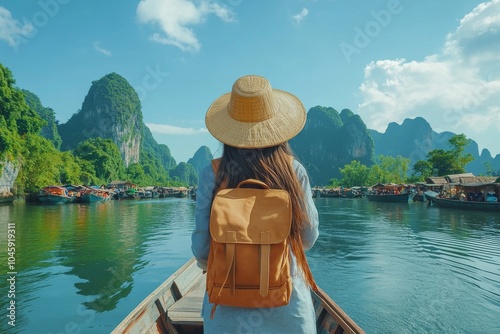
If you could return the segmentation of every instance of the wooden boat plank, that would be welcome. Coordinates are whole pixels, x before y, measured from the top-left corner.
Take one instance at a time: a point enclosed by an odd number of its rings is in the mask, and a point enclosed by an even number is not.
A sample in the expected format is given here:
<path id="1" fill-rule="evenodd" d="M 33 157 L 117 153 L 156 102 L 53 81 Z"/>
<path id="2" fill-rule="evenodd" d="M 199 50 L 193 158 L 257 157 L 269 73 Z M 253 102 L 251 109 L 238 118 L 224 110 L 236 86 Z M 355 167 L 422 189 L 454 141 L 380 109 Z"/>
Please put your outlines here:
<path id="1" fill-rule="evenodd" d="M 201 276 L 198 283 L 178 301 L 168 309 L 167 314 L 170 322 L 176 325 L 178 324 L 187 325 L 196 325 L 203 326 L 203 320 L 201 316 L 201 312 L 204 294 L 205 294 L 205 280 L 204 276 Z"/>
<path id="2" fill-rule="evenodd" d="M 133 334 L 150 333 L 158 333 L 157 326 L 157 321 L 160 316 L 160 312 L 154 303 L 150 303 L 152 304 L 145 305 L 142 311 L 135 316 L 131 318 L 127 321 L 126 326 L 119 326 L 112 332 Z"/>
<path id="3" fill-rule="evenodd" d="M 199 279 L 202 274 L 201 269 L 198 269 L 196 261 L 193 261 L 187 266 L 183 272 L 174 279 L 175 284 L 177 288 L 181 295 L 180 297 L 185 294 L 188 290 L 192 288 L 194 282 Z"/>
<path id="4" fill-rule="evenodd" d="M 164 310 L 166 310 L 172 306 L 175 302 L 171 289 L 174 280 L 186 272 L 186 268 L 191 268 L 194 263 L 195 267 L 197 262 L 192 259 L 185 264 L 147 297 L 114 329 L 112 333 L 128 333 L 132 334 L 137 333 L 149 333 L 156 325 L 158 318 L 160 318 L 160 312 L 155 302 L 159 300 Z M 193 271 L 199 275 L 202 270 L 189 270 L 189 272 Z M 161 330 L 157 330 L 150 333 L 161 333 Z"/>

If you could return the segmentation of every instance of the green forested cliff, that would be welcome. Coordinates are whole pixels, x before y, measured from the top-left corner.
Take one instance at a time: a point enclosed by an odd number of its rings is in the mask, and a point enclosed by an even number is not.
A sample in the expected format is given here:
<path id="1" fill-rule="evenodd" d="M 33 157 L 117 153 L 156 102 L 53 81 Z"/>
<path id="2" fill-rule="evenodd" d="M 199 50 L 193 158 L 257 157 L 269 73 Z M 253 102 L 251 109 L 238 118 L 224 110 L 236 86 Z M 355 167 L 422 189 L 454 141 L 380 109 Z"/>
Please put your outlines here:
<path id="1" fill-rule="evenodd" d="M 54 111 L 50 108 L 44 107 L 36 94 L 16 87 L 14 77 L 10 70 L 0 65 L 0 197 L 9 195 L 13 191 L 20 194 L 33 194 L 43 187 L 54 184 L 76 184 L 99 185 L 118 179 L 127 179 L 140 185 L 194 185 L 197 177 L 181 168 L 182 176 L 189 175 L 189 177 L 169 176 L 170 169 L 177 175 L 177 165 L 166 145 L 157 143 L 150 131 L 143 123 L 141 107 L 137 94 L 124 78 L 115 73 L 108 74 L 99 80 L 93 82 L 79 112 L 75 113 L 69 121 L 56 127 L 57 123 Z"/>
<path id="2" fill-rule="evenodd" d="M 147 126 L 143 124 L 142 130 L 141 153 L 147 151 L 159 160 L 161 164 L 165 170 L 169 170 L 175 167 L 177 164 L 175 160 L 171 155 L 170 150 L 167 145 L 163 144 L 158 144 L 154 138 L 150 130 Z M 141 163 L 145 160 L 141 158 Z"/>
<path id="3" fill-rule="evenodd" d="M 110 73 L 98 80 L 93 82 L 82 104 L 82 108 L 68 120 L 68 122 L 59 126 L 59 132 L 63 140 L 62 149 L 67 150 L 75 149 L 78 144 L 89 138 L 111 138 L 117 145 L 126 166 L 131 163 L 139 163 L 141 137 L 143 128 L 141 105 L 137 94 L 125 78 L 115 73 Z"/>
<path id="4" fill-rule="evenodd" d="M 201 146 L 196 152 L 191 159 L 188 160 L 187 163 L 191 164 L 195 169 L 197 173 L 201 172 L 202 169 L 206 166 L 210 164 L 212 159 L 213 159 L 213 156 L 210 150 L 207 146 Z"/>
<path id="5" fill-rule="evenodd" d="M 306 124 L 303 130 L 289 142 L 292 148 L 309 173 L 313 185 L 327 185 L 331 178 L 338 178 L 342 175 L 339 170 L 354 159 L 369 167 L 374 161 L 374 144 L 364 123 L 359 116 L 344 108 L 340 114 L 335 109 L 321 106 L 316 106 L 308 111 Z"/>
<path id="6" fill-rule="evenodd" d="M 62 149 L 73 149 L 83 141 L 89 138 L 107 138 L 112 140 L 118 147 L 126 167 L 130 167 L 132 174 L 137 182 L 151 182 L 155 180 L 168 181 L 168 171 L 176 166 L 176 161 L 171 155 L 168 147 L 163 144 L 158 144 L 147 127 L 142 120 L 142 113 L 140 101 L 136 92 L 125 78 L 115 73 L 111 73 L 93 82 L 83 102 L 81 110 L 72 116 L 68 122 L 59 126 L 60 133 L 63 139 Z"/>
<path id="7" fill-rule="evenodd" d="M 43 106 L 38 96 L 32 92 L 22 89 L 23 94 L 26 102 L 30 108 L 34 111 L 43 119 L 45 123 L 41 129 L 40 134 L 45 138 L 49 139 L 54 145 L 58 149 L 60 149 L 62 141 L 57 129 L 57 121 L 53 109 L 49 108 Z"/>
<path id="8" fill-rule="evenodd" d="M 196 185 L 198 182 L 198 174 L 193 165 L 184 162 L 180 162 L 177 166 L 170 171 L 170 176 L 175 180 L 184 184 L 191 184 Z"/>
<path id="9" fill-rule="evenodd" d="M 1 196 L 8 196 L 13 191 L 31 191 L 44 182 L 53 180 L 61 167 L 61 161 L 58 151 L 50 141 L 39 134 L 45 122 L 26 102 L 22 91 L 16 87 L 14 77 L 9 69 L 0 64 L 0 178 L 2 182 L 0 192 Z M 48 161 L 52 162 L 49 167 L 43 168 Z"/>
<path id="10" fill-rule="evenodd" d="M 39 115 L 26 103 L 23 93 L 14 86 L 15 82 L 13 75 L 9 69 L 0 64 L 0 153 L 2 158 L 15 159 L 19 157 L 24 151 L 24 144 L 27 136 L 38 133 L 43 125 L 43 121 Z"/>

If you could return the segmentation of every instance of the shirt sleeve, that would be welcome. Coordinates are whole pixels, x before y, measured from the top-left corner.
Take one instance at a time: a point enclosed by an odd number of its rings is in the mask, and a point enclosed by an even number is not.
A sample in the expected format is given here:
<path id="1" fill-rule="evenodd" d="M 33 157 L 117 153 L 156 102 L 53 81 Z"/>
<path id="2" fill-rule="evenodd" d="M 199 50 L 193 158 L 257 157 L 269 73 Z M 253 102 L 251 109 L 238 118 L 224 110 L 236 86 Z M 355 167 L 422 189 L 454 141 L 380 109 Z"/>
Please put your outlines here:
<path id="1" fill-rule="evenodd" d="M 301 233 L 301 237 L 304 250 L 308 250 L 313 247 L 319 235 L 319 223 L 318 212 L 313 199 L 312 195 L 312 191 L 307 173 L 305 169 L 298 161 L 294 160 L 294 168 L 299 181 L 302 186 L 305 198 L 305 203 L 307 215 L 309 219 L 309 224 L 303 227 Z"/>
<path id="2" fill-rule="evenodd" d="M 197 259 L 198 265 L 201 269 L 206 270 L 210 245 L 210 239 L 209 224 L 212 196 L 215 185 L 215 177 L 211 165 L 209 165 L 200 172 L 196 196 L 195 217 L 195 227 L 192 233 L 191 240 L 192 242 L 191 247 L 194 257 Z"/>

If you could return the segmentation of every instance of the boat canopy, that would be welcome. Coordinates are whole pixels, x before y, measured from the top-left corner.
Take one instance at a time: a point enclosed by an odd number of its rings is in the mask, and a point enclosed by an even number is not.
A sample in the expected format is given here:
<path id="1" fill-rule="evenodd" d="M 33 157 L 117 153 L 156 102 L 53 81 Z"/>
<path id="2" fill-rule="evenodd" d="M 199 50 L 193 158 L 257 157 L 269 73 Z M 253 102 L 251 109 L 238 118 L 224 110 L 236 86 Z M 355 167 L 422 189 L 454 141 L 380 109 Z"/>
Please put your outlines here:
<path id="1" fill-rule="evenodd" d="M 374 188 L 385 188 L 389 189 L 400 188 L 404 188 L 410 186 L 406 184 L 400 184 L 390 183 L 386 184 L 380 183 L 378 183 L 370 187 L 373 189 Z"/>

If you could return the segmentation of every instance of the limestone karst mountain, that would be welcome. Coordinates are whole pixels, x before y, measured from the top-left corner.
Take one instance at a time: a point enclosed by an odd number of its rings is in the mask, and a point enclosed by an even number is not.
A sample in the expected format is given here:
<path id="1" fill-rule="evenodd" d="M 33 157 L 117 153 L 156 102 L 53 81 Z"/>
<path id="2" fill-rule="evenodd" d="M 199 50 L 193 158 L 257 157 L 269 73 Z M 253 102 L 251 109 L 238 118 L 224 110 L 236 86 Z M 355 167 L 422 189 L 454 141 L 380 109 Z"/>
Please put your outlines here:
<path id="1" fill-rule="evenodd" d="M 196 170 L 197 174 L 198 173 L 206 166 L 210 164 L 212 159 L 213 159 L 213 156 L 210 150 L 207 146 L 201 146 L 196 152 L 193 156 L 193 157 L 186 162 L 192 165 L 193 165 Z"/>
<path id="2" fill-rule="evenodd" d="M 346 108 L 339 114 L 335 109 L 320 106 L 316 106 L 308 111 L 306 124 L 303 130 L 294 138 L 290 142 L 292 149 L 306 168 L 310 176 L 312 185 L 326 185 L 331 178 L 341 178 L 339 169 L 353 160 L 357 160 L 366 165 L 372 165 L 374 160 L 374 144 L 364 123 L 359 116 Z"/>
<path id="3" fill-rule="evenodd" d="M 59 132 L 63 140 L 61 150 L 74 149 L 79 143 L 88 138 L 111 138 L 117 145 L 126 166 L 139 161 L 142 124 L 142 114 L 140 101 L 136 92 L 125 78 L 115 73 L 111 73 L 93 82 L 83 102 L 81 110 L 72 116 L 66 123 L 59 126 Z"/>
<path id="4" fill-rule="evenodd" d="M 429 123 L 423 117 L 417 117 L 413 119 L 405 119 L 400 125 L 394 122 L 390 123 L 384 133 L 373 130 L 369 130 L 375 144 L 375 151 L 376 155 L 400 156 L 409 158 L 412 165 L 419 160 L 426 160 L 428 152 L 435 149 L 450 150 L 449 141 L 455 134 L 447 131 L 438 133 L 432 129 Z M 494 173 L 500 170 L 500 154 L 493 158 L 489 150 L 485 149 L 479 152 L 478 144 L 471 138 L 471 143 L 465 148 L 465 153 L 470 153 L 475 159 L 466 166 L 467 171 L 477 175 L 484 175 L 487 171 L 488 164 Z"/>
<path id="5" fill-rule="evenodd" d="M 63 141 L 61 146 L 62 150 L 74 149 L 85 139 L 98 137 L 111 139 L 117 144 L 123 159 L 125 166 L 139 162 L 144 151 L 160 160 L 163 167 L 167 170 L 176 166 L 176 162 L 171 156 L 169 148 L 163 144 L 158 144 L 147 127 L 143 122 L 141 104 L 137 93 L 125 78 L 115 73 L 111 73 L 93 82 L 83 102 L 81 110 L 74 114 L 66 123 L 59 125 L 58 129 Z"/>

